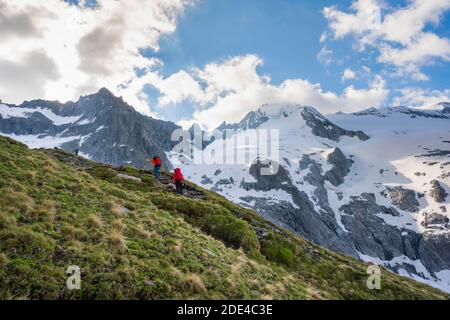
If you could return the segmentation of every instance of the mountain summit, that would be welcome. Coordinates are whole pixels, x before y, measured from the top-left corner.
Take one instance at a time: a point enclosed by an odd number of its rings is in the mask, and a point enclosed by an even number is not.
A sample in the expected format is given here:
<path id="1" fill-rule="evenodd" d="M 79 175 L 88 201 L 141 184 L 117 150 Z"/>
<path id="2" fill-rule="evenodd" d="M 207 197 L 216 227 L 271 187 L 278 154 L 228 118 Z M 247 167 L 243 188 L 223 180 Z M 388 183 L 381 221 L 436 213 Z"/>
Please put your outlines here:
<path id="1" fill-rule="evenodd" d="M 172 132 L 179 127 L 171 122 L 162 121 L 145 116 L 137 112 L 121 98 L 114 96 L 107 88 L 102 88 L 95 94 L 83 96 L 76 102 L 61 103 L 38 100 L 26 102 L 19 106 L 5 105 L 0 105 L 0 133 L 23 142 L 31 147 L 38 148 L 42 147 L 46 148 L 59 147 L 72 152 L 78 149 L 83 156 L 90 159 L 119 166 L 124 164 L 142 167 L 147 166 L 146 159 L 156 154 L 160 155 L 165 166 L 171 167 L 165 155 L 165 151 L 170 150 L 174 145 L 170 140 Z"/>

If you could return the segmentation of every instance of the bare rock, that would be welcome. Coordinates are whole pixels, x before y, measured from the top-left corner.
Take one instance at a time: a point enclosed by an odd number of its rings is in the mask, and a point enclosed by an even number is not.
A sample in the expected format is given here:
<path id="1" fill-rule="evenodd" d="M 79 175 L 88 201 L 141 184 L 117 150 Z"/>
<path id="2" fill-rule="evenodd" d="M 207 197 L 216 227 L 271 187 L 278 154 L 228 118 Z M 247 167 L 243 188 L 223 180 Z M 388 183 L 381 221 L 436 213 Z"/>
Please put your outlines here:
<path id="1" fill-rule="evenodd" d="M 430 195 L 436 202 L 441 203 L 445 202 L 446 198 L 449 195 L 437 180 L 432 180 L 430 183 L 431 186 Z"/>
<path id="2" fill-rule="evenodd" d="M 394 205 L 403 210 L 410 212 L 418 212 L 419 203 L 416 197 L 416 193 L 413 190 L 405 189 L 401 187 L 396 187 L 388 190 L 387 189 L 387 193 L 392 201 Z"/>

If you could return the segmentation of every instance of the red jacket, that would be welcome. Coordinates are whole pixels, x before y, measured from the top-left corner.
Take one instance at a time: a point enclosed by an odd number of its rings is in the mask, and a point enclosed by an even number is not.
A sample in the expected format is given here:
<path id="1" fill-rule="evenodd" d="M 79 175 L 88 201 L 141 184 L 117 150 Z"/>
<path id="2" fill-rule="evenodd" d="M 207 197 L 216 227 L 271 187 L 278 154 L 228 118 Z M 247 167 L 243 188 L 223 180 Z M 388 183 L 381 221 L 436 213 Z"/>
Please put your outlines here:
<path id="1" fill-rule="evenodd" d="M 180 168 L 176 168 L 174 171 L 173 178 L 173 182 L 179 182 L 184 181 L 184 177 L 183 176 Z"/>

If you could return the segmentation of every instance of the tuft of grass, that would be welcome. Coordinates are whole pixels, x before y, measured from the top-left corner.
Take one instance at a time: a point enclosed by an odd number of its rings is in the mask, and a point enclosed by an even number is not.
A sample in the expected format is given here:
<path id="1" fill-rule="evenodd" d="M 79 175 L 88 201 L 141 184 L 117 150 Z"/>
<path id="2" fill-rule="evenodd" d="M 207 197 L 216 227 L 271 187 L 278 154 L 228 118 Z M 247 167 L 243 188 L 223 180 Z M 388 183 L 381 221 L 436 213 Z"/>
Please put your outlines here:
<path id="1" fill-rule="evenodd" d="M 188 273 L 186 274 L 175 268 L 174 268 L 171 274 L 177 281 L 178 282 L 177 284 L 183 288 L 189 290 L 190 292 L 197 293 L 207 293 L 207 290 L 205 285 L 203 281 L 199 275 L 194 273 Z"/>
<path id="2" fill-rule="evenodd" d="M 28 222 L 36 221 L 49 222 L 53 220 L 56 214 L 56 206 L 54 202 L 55 201 L 48 200 L 44 200 L 44 201 L 41 205 L 35 206 L 35 209 L 29 212 L 28 213 L 27 218 L 26 218 Z"/>
<path id="3" fill-rule="evenodd" d="M 0 253 L 0 268 L 5 268 L 8 264 L 10 260 L 9 259 L 5 253 Z"/>
<path id="4" fill-rule="evenodd" d="M 35 204 L 34 200 L 30 197 L 22 192 L 13 190 L 12 188 L 4 188 L 0 190 L 0 194 L 2 195 L 0 198 L 0 206 L 4 212 L 11 213 L 15 213 L 28 214 L 33 211 Z"/>
<path id="5" fill-rule="evenodd" d="M 111 200 L 107 202 L 107 207 L 116 217 L 120 217 L 123 216 L 124 212 L 124 207 L 116 202 L 112 200 Z"/>
<path id="6" fill-rule="evenodd" d="M 121 233 L 125 230 L 125 226 L 122 220 L 123 219 L 115 219 L 111 224 L 111 226 L 113 230 L 118 232 Z"/>
<path id="7" fill-rule="evenodd" d="M 113 179 L 117 177 L 117 173 L 111 167 L 104 165 L 97 165 L 99 166 L 94 166 L 91 170 L 91 175 L 97 178 L 104 180 L 112 181 Z"/>
<path id="8" fill-rule="evenodd" d="M 88 220 L 90 226 L 97 229 L 101 229 L 103 226 L 103 222 L 101 218 L 98 214 L 90 214 Z"/>
<path id="9" fill-rule="evenodd" d="M 121 232 L 117 230 L 113 229 L 107 236 L 107 240 L 106 238 L 109 248 L 111 249 L 113 253 L 120 253 L 124 252 L 127 248 L 125 238 Z"/>

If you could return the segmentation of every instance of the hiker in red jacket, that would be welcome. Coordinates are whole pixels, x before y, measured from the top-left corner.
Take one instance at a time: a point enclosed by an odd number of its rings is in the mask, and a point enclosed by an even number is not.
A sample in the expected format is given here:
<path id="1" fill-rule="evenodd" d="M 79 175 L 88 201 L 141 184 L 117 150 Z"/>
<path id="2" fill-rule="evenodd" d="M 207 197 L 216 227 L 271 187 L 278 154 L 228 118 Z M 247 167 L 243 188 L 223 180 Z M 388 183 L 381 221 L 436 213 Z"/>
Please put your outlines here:
<path id="1" fill-rule="evenodd" d="M 180 168 L 176 168 L 174 171 L 173 178 L 173 182 L 175 183 L 176 189 L 177 194 L 182 195 L 183 193 L 183 184 L 184 178 Z"/>
<path id="2" fill-rule="evenodd" d="M 155 178 L 159 180 L 159 173 L 161 165 L 161 160 L 159 156 L 154 156 L 150 161 L 154 168 L 154 174 Z"/>

